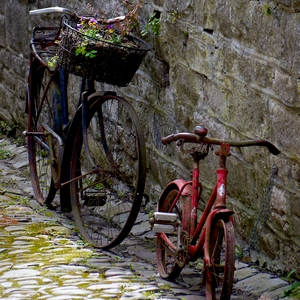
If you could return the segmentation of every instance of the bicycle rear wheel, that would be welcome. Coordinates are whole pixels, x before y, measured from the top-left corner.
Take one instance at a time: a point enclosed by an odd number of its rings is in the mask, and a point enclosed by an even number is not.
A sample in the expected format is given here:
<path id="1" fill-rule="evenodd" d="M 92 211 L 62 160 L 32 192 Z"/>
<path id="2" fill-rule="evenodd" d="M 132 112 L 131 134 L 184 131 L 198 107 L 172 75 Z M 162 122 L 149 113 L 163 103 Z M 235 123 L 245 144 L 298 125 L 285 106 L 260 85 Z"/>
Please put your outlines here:
<path id="1" fill-rule="evenodd" d="M 181 230 L 180 241 L 183 247 L 182 251 L 178 251 L 177 247 L 178 241 L 177 232 L 169 234 L 165 233 L 158 233 L 156 236 L 156 255 L 157 265 L 158 271 L 161 277 L 168 280 L 175 280 L 181 272 L 185 264 L 189 240 L 188 232 Z M 159 200 L 158 211 L 161 212 L 176 213 L 178 216 L 180 221 L 182 222 L 182 218 L 183 206 L 182 199 L 181 196 L 176 203 L 172 211 L 169 210 L 174 203 L 174 201 L 180 191 L 176 185 L 171 185 L 163 192 Z"/>
<path id="2" fill-rule="evenodd" d="M 115 96 L 107 95 L 98 98 L 89 107 L 87 111 L 87 128 L 88 152 L 83 145 L 82 122 L 78 122 L 78 126 L 75 130 L 73 142 L 73 149 L 70 162 L 70 195 L 73 215 L 81 236 L 96 247 L 108 249 L 118 245 L 126 238 L 134 224 L 139 211 L 143 194 L 146 174 L 146 156 L 143 132 L 136 114 L 131 105 L 125 99 Z"/>
<path id="3" fill-rule="evenodd" d="M 54 198 L 58 187 L 61 150 L 61 146 L 57 139 L 53 139 L 49 134 L 49 130 L 57 132 L 57 128 L 61 127 L 61 123 L 58 115 L 60 99 L 60 90 L 58 82 L 54 76 L 37 61 L 34 60 L 30 76 L 28 100 L 28 128 L 27 132 L 28 150 L 29 163 L 32 185 L 35 197 L 40 204 L 50 204 Z M 56 124 L 53 123 L 56 119 Z M 52 153 L 52 160 L 51 157 L 51 151 Z"/>
<path id="4" fill-rule="evenodd" d="M 212 229 L 209 247 L 210 255 L 210 261 L 208 266 L 204 266 L 204 276 L 206 287 L 206 299 L 211 300 L 230 300 L 234 277 L 235 259 L 235 241 L 233 224 L 230 220 L 226 221 L 219 219 Z"/>

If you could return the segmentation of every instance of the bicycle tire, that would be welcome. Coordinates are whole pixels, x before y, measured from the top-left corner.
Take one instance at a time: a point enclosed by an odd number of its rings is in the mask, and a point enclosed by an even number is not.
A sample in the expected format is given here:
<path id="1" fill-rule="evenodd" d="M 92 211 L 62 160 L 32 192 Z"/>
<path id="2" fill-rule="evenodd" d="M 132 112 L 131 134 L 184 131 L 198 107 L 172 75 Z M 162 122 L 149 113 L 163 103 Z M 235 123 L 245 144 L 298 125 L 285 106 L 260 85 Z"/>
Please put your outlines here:
<path id="1" fill-rule="evenodd" d="M 184 264 L 178 264 L 178 254 L 176 250 L 172 248 L 169 244 L 165 242 L 161 233 L 156 234 L 156 255 L 157 265 L 158 271 L 161 277 L 167 280 L 174 281 L 178 277 L 182 270 Z M 158 205 L 158 212 L 168 212 L 177 213 L 181 222 L 182 220 L 181 197 L 177 202 L 173 210 L 170 212 L 170 208 L 179 192 L 178 186 L 174 184 L 169 186 L 166 190 L 164 190 L 159 200 Z M 168 240 L 172 241 L 173 245 L 177 246 L 177 231 L 176 233 L 168 234 L 164 233 Z M 188 233 L 182 230 L 181 239 L 185 238 Z M 184 244 L 184 241 L 180 241 Z M 185 258 L 183 256 L 183 261 Z"/>
<path id="2" fill-rule="evenodd" d="M 76 121 L 76 128 L 71 130 L 74 137 L 71 143 L 73 149 L 70 158 L 70 196 L 73 216 L 77 227 L 83 239 L 91 243 L 98 248 L 107 249 L 117 246 L 126 238 L 133 226 L 139 212 L 144 190 L 146 174 L 146 153 L 143 132 L 137 116 L 132 106 L 123 98 L 111 95 L 105 95 L 99 97 L 88 106 L 87 115 L 87 128 L 90 153 L 97 167 L 91 165 L 84 147 L 82 131 L 82 121 Z"/>
<path id="3" fill-rule="evenodd" d="M 43 134 L 46 130 L 44 124 L 45 124 L 54 131 L 61 127 L 61 123 L 58 114 L 58 104 L 60 100 L 60 90 L 58 80 L 45 68 L 36 60 L 33 60 L 31 72 L 29 78 L 28 109 L 27 137 L 29 165 L 33 190 L 36 200 L 41 204 L 50 204 L 53 200 L 56 194 L 58 188 L 59 170 L 60 163 L 56 160 L 60 159 L 61 153 L 61 147 L 57 141 L 52 139 L 52 150 L 54 154 L 54 160 L 51 161 L 50 153 L 49 136 Z"/>
<path id="4" fill-rule="evenodd" d="M 235 264 L 235 242 L 234 229 L 232 221 L 219 219 L 212 228 L 209 247 L 210 255 L 210 261 L 208 266 L 204 266 L 204 277 L 206 288 L 206 299 L 211 300 L 230 300 L 233 283 Z"/>

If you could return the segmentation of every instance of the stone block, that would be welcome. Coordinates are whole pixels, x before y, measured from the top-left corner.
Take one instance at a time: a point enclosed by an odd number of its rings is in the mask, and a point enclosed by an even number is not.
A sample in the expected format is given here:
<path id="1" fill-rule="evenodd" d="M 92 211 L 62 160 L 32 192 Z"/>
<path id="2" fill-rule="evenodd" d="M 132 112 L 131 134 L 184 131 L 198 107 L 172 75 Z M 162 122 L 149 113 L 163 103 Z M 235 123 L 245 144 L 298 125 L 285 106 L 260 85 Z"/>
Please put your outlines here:
<path id="1" fill-rule="evenodd" d="M 240 281 L 236 283 L 235 287 L 238 289 L 242 289 L 243 291 L 247 291 L 252 293 L 254 296 L 258 296 L 265 292 L 271 291 L 288 285 L 287 282 L 284 281 L 278 278 L 272 277 L 273 276 L 265 273 L 260 273 L 253 276 Z M 261 283 L 264 282 L 264 284 Z"/>
<path id="2" fill-rule="evenodd" d="M 254 269 L 247 267 L 248 268 L 243 268 L 235 271 L 234 274 L 235 278 L 239 281 L 244 280 L 256 274 L 258 274 L 258 271 L 255 269 Z"/>

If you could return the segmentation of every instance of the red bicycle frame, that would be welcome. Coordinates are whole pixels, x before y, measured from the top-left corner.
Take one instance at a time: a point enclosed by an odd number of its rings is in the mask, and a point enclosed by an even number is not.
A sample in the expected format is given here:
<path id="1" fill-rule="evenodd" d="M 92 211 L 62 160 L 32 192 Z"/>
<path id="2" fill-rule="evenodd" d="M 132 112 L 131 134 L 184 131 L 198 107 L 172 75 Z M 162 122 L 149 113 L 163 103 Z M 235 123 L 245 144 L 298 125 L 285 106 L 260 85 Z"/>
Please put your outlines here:
<path id="1" fill-rule="evenodd" d="M 173 181 L 168 185 L 175 184 L 179 189 L 179 191 L 170 208 L 168 212 L 172 212 L 178 200 L 181 199 L 182 208 L 182 222 L 181 226 L 182 230 L 187 231 L 192 239 L 189 248 L 189 257 L 191 261 L 194 261 L 200 257 L 204 257 L 205 263 L 209 263 L 210 259 L 209 249 L 208 249 L 210 240 L 212 224 L 221 218 L 225 219 L 229 218 L 234 212 L 226 208 L 226 188 L 228 171 L 226 168 L 226 157 L 230 155 L 230 145 L 224 143 L 216 154 L 220 157 L 220 163 L 219 168 L 217 171 L 217 181 L 205 209 L 202 214 L 201 218 L 198 223 L 197 216 L 198 203 L 202 192 L 202 186 L 199 180 L 200 174 L 199 161 L 205 157 L 208 153 L 199 153 L 195 152 L 193 156 L 194 162 L 192 181 L 178 180 Z M 164 233 L 160 233 L 161 237 L 171 248 L 176 249 L 176 245 L 173 245 Z"/>
<path id="2" fill-rule="evenodd" d="M 234 275 L 235 253 L 235 240 L 232 216 L 234 212 L 226 208 L 227 178 L 226 160 L 230 153 L 230 147 L 265 146 L 273 155 L 277 155 L 281 152 L 272 144 L 265 140 L 248 140 L 240 141 L 211 138 L 206 137 L 207 129 L 202 126 L 196 126 L 193 133 L 184 132 L 172 134 L 161 139 L 164 146 L 174 142 L 186 153 L 190 153 L 193 159 L 192 181 L 177 180 L 173 181 L 165 187 L 159 199 L 157 211 L 150 220 L 152 230 L 157 234 L 156 249 L 157 266 L 161 278 L 174 281 L 188 262 L 203 258 L 204 264 L 202 273 L 206 291 L 206 299 L 212 300 L 219 299 L 230 300 Z M 200 173 L 199 162 L 206 157 L 212 145 L 219 145 L 220 147 L 215 153 L 219 158 L 219 165 L 216 172 L 217 180 L 201 217 L 198 211 L 198 206 L 203 187 L 200 182 Z M 182 149 L 185 143 L 197 144 L 201 147 L 193 147 L 188 150 Z"/>

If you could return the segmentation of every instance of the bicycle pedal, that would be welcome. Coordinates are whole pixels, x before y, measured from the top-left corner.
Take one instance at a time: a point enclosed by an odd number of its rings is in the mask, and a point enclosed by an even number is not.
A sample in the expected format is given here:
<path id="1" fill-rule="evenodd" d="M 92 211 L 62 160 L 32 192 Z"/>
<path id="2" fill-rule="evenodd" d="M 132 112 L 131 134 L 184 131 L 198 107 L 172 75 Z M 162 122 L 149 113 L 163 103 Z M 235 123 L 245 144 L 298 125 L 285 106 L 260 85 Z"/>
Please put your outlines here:
<path id="1" fill-rule="evenodd" d="M 167 233 L 169 234 L 175 232 L 176 230 L 175 226 L 171 225 L 159 224 L 154 224 L 152 227 L 152 231 L 156 233 Z"/>
<path id="2" fill-rule="evenodd" d="M 173 222 L 177 221 L 178 215 L 174 213 L 167 213 L 159 212 L 155 212 L 153 216 L 154 216 L 154 220 L 156 221 L 165 222 Z"/>
<path id="3" fill-rule="evenodd" d="M 178 226 L 180 225 L 180 222 L 178 222 L 178 215 L 174 213 L 173 213 L 154 212 L 153 217 L 148 221 L 150 222 L 152 231 L 156 233 L 172 233 L 176 231 Z"/>

